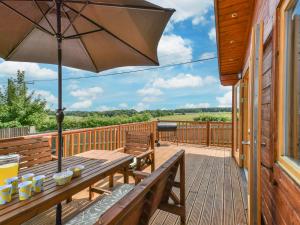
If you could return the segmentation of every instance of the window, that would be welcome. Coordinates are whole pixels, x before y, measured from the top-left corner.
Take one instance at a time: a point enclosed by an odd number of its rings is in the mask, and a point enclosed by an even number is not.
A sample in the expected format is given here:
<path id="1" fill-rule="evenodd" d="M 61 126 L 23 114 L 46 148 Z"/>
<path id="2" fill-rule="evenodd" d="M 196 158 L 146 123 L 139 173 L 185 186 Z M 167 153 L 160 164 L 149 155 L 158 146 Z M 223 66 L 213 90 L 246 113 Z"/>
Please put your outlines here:
<path id="1" fill-rule="evenodd" d="M 286 53 L 285 74 L 286 78 L 285 87 L 286 92 L 285 95 L 285 121 L 286 119 L 285 128 L 285 148 L 284 155 L 288 157 L 300 166 L 300 143 L 299 145 L 300 137 L 300 103 L 300 46 L 300 4 L 299 0 L 297 4 L 286 11 L 286 33 L 285 31 L 286 39 Z"/>
<path id="2" fill-rule="evenodd" d="M 300 0 L 287 0 L 282 4 L 280 17 L 281 21 L 280 28 L 280 67 L 279 92 L 280 90 L 279 99 L 279 124 L 279 162 L 281 162 L 283 166 L 287 167 L 288 172 L 290 172 L 298 178 L 300 173 Z"/>

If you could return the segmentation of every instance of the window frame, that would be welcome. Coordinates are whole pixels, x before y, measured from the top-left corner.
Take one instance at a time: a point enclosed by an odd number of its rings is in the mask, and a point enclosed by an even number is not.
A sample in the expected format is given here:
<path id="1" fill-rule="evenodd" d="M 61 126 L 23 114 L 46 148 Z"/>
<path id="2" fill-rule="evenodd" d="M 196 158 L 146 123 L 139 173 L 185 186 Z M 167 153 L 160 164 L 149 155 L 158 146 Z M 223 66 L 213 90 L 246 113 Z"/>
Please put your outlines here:
<path id="1" fill-rule="evenodd" d="M 286 62 L 287 61 L 288 53 L 286 33 L 289 28 L 286 20 L 288 11 L 300 1 L 300 0 L 283 0 L 279 8 L 279 30 L 278 34 L 279 40 L 279 63 L 278 86 L 278 99 L 278 133 L 277 138 L 278 142 L 277 157 L 276 157 L 279 165 L 300 185 L 300 166 L 288 157 L 286 153 L 288 150 L 286 146 L 286 132 L 288 124 L 286 117 L 288 104 L 287 97 L 288 90 L 287 85 L 287 77 L 286 75 L 288 70 Z"/>

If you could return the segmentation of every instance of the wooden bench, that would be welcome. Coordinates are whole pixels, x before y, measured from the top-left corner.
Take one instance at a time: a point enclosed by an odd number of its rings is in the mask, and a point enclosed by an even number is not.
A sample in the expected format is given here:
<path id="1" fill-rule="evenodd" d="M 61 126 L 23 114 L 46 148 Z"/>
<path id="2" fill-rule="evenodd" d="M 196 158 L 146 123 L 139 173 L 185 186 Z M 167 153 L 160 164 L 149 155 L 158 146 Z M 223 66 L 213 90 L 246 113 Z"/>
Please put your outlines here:
<path id="1" fill-rule="evenodd" d="M 0 155 L 15 154 L 19 154 L 20 158 L 19 169 L 31 167 L 38 164 L 42 164 L 46 162 L 51 161 L 53 158 L 48 137 L 32 137 L 29 136 L 25 137 L 20 137 L 8 139 L 4 139 L 0 140 Z"/>
<path id="2" fill-rule="evenodd" d="M 125 143 L 124 147 L 114 150 L 120 152 L 135 156 L 133 162 L 130 166 L 128 173 L 128 175 L 134 177 L 137 184 L 138 180 L 134 175 L 134 171 L 141 171 L 150 166 L 151 166 L 151 172 L 155 171 L 155 160 L 154 141 L 154 137 L 153 133 L 148 132 L 132 131 L 126 131 L 125 136 Z M 104 190 L 98 188 L 93 185 L 89 189 L 89 199 L 92 199 L 94 195 L 93 193 L 103 193 Z M 114 174 L 109 175 L 109 187 L 114 187 Z M 119 173 L 123 173 L 123 171 L 119 171 Z"/>
<path id="3" fill-rule="evenodd" d="M 185 161 L 184 150 L 181 150 L 173 156 L 155 171 L 151 174 L 147 174 L 143 172 L 138 172 L 140 178 L 144 178 L 139 184 L 134 187 L 130 185 L 126 184 L 118 188 L 109 195 L 99 200 L 68 221 L 65 225 L 77 225 L 84 221 L 84 224 L 113 225 L 144 225 L 148 224 L 150 219 L 156 210 L 160 209 L 173 214 L 180 216 L 181 220 L 181 224 L 185 224 L 186 217 L 185 206 Z M 178 198 L 171 188 L 179 188 L 180 197 Z M 179 182 L 174 181 L 179 167 L 180 168 L 179 175 Z"/>

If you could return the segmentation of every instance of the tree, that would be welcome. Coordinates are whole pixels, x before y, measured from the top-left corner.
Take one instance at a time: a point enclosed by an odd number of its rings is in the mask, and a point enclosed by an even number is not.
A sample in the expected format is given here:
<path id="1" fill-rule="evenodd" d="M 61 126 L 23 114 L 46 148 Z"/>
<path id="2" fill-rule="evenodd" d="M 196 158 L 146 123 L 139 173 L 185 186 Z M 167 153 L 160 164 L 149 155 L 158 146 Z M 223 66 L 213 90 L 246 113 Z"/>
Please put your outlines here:
<path id="1" fill-rule="evenodd" d="M 6 88 L 0 89 L 0 127 L 10 127 L 31 126 L 40 124 L 44 119 L 47 115 L 46 106 L 46 102 L 38 97 L 40 96 L 35 96 L 35 93 L 29 91 L 25 81 L 25 71 L 17 71 L 17 79 L 9 78 L 8 80 Z"/>

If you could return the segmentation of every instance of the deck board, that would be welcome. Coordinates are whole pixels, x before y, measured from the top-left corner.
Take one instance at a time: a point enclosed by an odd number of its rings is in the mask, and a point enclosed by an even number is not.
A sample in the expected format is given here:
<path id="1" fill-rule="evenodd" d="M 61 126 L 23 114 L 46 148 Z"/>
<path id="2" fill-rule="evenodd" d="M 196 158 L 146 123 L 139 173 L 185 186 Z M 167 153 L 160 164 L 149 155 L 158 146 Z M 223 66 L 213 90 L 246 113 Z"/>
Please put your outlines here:
<path id="1" fill-rule="evenodd" d="M 214 225 L 219 225 L 223 223 L 223 209 L 224 205 L 223 200 L 223 195 L 224 175 L 224 152 L 221 152 L 220 154 L 220 158 L 217 160 L 219 161 L 218 166 L 218 171 L 216 187 L 214 199 L 214 204 L 212 216 L 212 220 L 211 224 Z"/>
<path id="2" fill-rule="evenodd" d="M 196 225 L 201 224 L 210 225 L 241 225 L 246 224 L 246 209 L 247 203 L 243 201 L 242 192 L 243 186 L 239 168 L 236 165 L 234 161 L 230 156 L 230 149 L 219 147 L 206 147 L 194 145 L 189 145 L 183 144 L 181 145 L 163 145 L 156 149 L 156 166 L 159 166 L 175 153 L 176 150 L 185 149 L 186 153 L 186 183 L 187 225 Z M 157 210 L 151 219 L 149 224 L 154 225 L 180 225 L 180 220 L 178 216 L 159 210 Z M 89 204 L 88 200 L 88 192 L 86 190 L 74 196 L 71 204 L 64 205 L 64 214 L 74 214 L 84 205 Z M 44 215 L 40 215 L 36 218 L 35 222 L 31 221 L 29 225 L 50 225 L 54 224 L 55 215 L 54 210 L 48 210 Z M 124 182 L 121 175 L 115 175 L 115 184 Z M 107 178 L 98 184 L 98 186 L 107 187 Z"/>
<path id="3" fill-rule="evenodd" d="M 188 145 L 183 145 L 179 147 L 173 146 L 164 147 L 159 148 L 158 156 L 160 151 L 167 151 L 173 153 L 174 150 L 181 147 L 186 150 L 186 193 L 187 215 L 187 225 L 195 225 L 200 224 L 211 225 L 241 225 L 246 224 L 246 211 L 245 209 L 247 204 L 243 202 L 242 191 L 243 186 L 239 168 L 236 165 L 234 161 L 230 156 L 230 149 L 217 147 L 203 147 Z M 175 225 L 179 225 L 180 223 L 179 217 L 162 211 L 158 210 L 152 219 L 150 224 Z M 159 166 L 165 159 L 161 157 L 157 163 Z M 164 152 L 164 156 L 170 157 L 165 152 Z"/>

